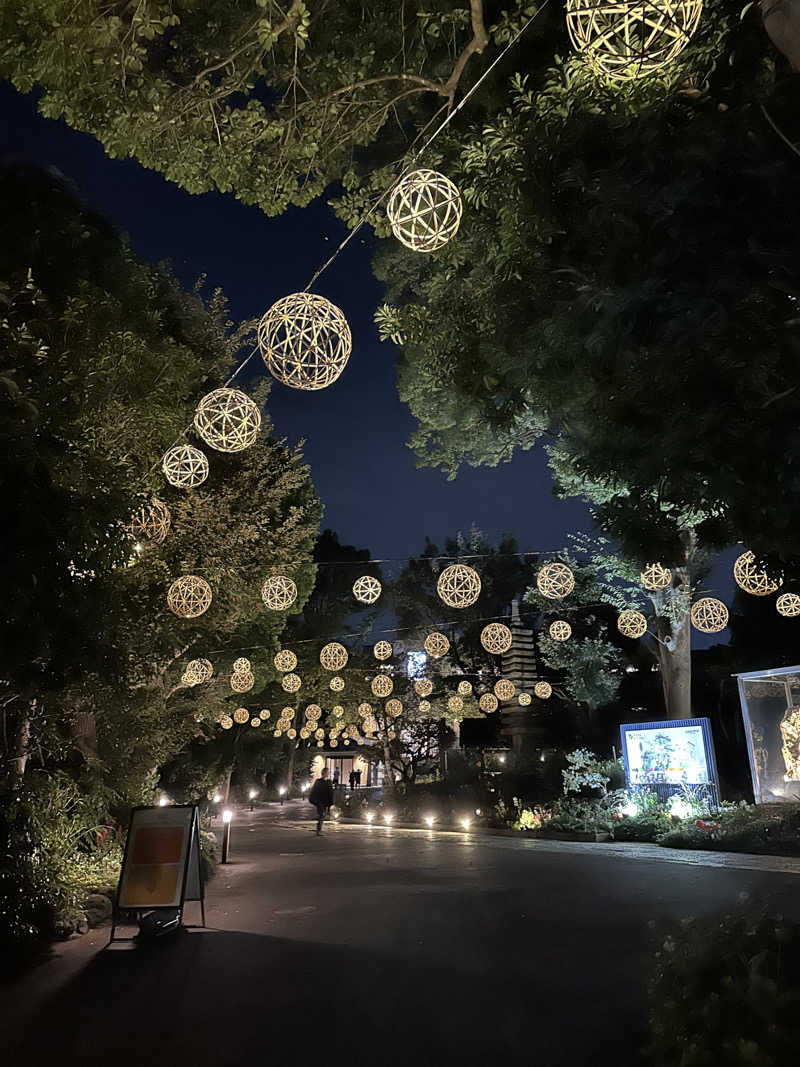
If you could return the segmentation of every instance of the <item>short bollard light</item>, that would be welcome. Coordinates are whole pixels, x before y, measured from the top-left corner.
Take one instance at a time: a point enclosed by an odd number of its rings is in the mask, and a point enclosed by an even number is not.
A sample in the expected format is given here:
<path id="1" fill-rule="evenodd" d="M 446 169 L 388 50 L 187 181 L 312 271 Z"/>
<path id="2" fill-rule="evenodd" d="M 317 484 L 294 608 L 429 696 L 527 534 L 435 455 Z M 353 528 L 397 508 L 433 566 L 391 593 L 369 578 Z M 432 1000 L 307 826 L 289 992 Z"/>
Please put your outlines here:
<path id="1" fill-rule="evenodd" d="M 218 804 L 220 803 L 222 799 L 220 794 L 219 793 L 215 793 L 213 797 L 213 803 Z"/>
<path id="2" fill-rule="evenodd" d="M 390 825 L 393 819 L 393 814 L 388 813 L 383 816 L 383 820 L 386 825 Z"/>
<path id="3" fill-rule="evenodd" d="M 280 804 L 283 805 L 286 792 L 287 791 L 285 786 L 281 786 L 279 789 Z"/>
<path id="4" fill-rule="evenodd" d="M 424 820 L 426 824 L 431 829 L 435 823 L 436 819 L 434 815 L 427 815 Z"/>
<path id="5" fill-rule="evenodd" d="M 230 836 L 233 813 L 230 809 L 225 809 L 222 814 L 223 828 L 222 850 L 220 863 L 227 863 L 230 843 Z"/>
<path id="6" fill-rule="evenodd" d="M 466 831 L 470 829 L 472 821 L 469 817 L 465 817 L 460 820 L 461 827 Z"/>
<path id="7" fill-rule="evenodd" d="M 159 801 L 159 806 L 163 807 L 169 805 L 169 799 L 166 794 L 161 794 Z"/>
<path id="8" fill-rule="evenodd" d="M 254 811 L 254 801 L 257 795 L 258 791 L 255 789 L 250 789 L 248 795 L 250 802 L 250 811 Z"/>
<path id="9" fill-rule="evenodd" d="M 375 815 L 374 811 L 368 811 L 365 815 L 366 822 L 370 824 L 374 821 Z"/>

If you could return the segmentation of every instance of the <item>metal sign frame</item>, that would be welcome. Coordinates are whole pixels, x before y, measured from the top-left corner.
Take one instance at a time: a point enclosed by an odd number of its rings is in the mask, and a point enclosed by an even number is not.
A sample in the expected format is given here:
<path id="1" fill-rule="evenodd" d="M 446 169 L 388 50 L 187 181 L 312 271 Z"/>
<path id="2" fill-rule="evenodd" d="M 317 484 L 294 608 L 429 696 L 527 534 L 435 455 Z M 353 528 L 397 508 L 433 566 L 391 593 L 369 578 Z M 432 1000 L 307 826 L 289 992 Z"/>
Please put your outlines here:
<path id="1" fill-rule="evenodd" d="M 117 941 L 130 941 L 136 938 L 120 938 L 115 936 L 121 912 L 142 914 L 157 911 L 170 911 L 175 909 L 176 905 L 153 905 L 135 908 L 128 907 L 120 908 L 118 901 L 128 862 L 136 813 L 144 811 L 160 811 L 191 810 L 192 814 L 189 832 L 189 839 L 183 864 L 180 899 L 177 907 L 179 925 L 183 926 L 184 905 L 188 902 L 199 902 L 201 910 L 201 926 L 205 928 L 205 886 L 203 878 L 199 829 L 199 812 L 196 805 L 171 805 L 165 809 L 152 805 L 141 805 L 132 809 L 131 816 L 112 914 L 111 932 L 108 944 Z M 187 884 L 193 857 L 196 857 L 196 865 L 197 895 L 187 896 Z"/>
<path id="2" fill-rule="evenodd" d="M 682 785 L 677 783 L 651 783 L 631 784 L 627 739 L 628 732 L 652 731 L 694 726 L 700 728 L 703 742 L 706 764 L 710 781 L 696 783 L 688 782 L 683 784 L 689 787 L 708 789 L 711 801 L 715 808 L 719 806 L 718 776 L 710 722 L 709 718 L 690 718 L 686 719 L 660 720 L 652 722 L 620 724 L 621 743 L 627 788 L 639 791 L 651 791 L 657 794 L 662 803 L 675 793 L 680 792 Z"/>

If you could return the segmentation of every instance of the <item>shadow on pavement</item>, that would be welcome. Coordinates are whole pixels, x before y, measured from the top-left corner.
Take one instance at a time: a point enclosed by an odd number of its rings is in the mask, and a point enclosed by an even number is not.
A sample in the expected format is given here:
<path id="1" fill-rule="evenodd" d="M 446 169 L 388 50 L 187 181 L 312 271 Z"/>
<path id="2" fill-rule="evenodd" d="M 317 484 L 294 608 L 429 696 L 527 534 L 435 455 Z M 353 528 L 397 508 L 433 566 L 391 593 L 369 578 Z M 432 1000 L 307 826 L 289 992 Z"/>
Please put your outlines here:
<path id="1" fill-rule="evenodd" d="M 41 1006 L 21 1032 L 8 1031 L 2 1042 L 9 1064 L 62 1064 L 111 1067 L 181 1065 L 216 1067 L 270 1063 L 284 1067 L 316 1060 L 361 1065 L 538 1064 L 542 1067 L 596 1063 L 597 1049 L 613 1050 L 614 1067 L 641 1063 L 635 1048 L 643 1038 L 644 990 L 640 1001 L 614 1013 L 611 999 L 596 995 L 611 976 L 571 974 L 569 984 L 545 974 L 523 984 L 498 973 L 477 973 L 346 947 L 226 931 L 197 930 L 129 950 L 114 947 L 99 954 L 68 985 Z"/>

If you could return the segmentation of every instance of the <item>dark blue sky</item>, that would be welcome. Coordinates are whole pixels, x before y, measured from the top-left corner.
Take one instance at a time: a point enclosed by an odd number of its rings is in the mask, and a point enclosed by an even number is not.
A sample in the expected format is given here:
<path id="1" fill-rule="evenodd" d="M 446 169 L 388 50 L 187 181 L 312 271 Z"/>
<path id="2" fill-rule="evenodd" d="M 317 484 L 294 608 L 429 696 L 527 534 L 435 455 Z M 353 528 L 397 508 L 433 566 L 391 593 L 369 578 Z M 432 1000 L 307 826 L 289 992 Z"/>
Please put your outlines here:
<path id="1" fill-rule="evenodd" d="M 337 530 L 342 541 L 369 548 L 375 557 L 407 556 L 421 549 L 426 535 L 440 543 L 448 535 L 477 524 L 492 541 L 505 531 L 516 532 L 521 548 L 549 550 L 561 546 L 568 532 L 590 529 L 591 520 L 582 502 L 554 500 L 544 455 L 539 448 L 496 470 L 465 468 L 453 483 L 432 469 L 418 470 L 406 444 L 415 424 L 396 394 L 393 345 L 379 343 L 372 317 L 382 293 L 370 270 L 370 236 L 357 235 L 314 288 L 343 308 L 353 331 L 353 354 L 340 380 L 328 389 L 309 394 L 274 385 L 268 407 L 278 433 L 294 442 L 304 437 L 306 456 L 325 508 L 324 524 Z M 39 117 L 33 100 L 0 82 L 0 160 L 16 159 L 56 168 L 73 181 L 85 203 L 109 217 L 128 237 L 135 252 L 144 259 L 170 261 L 183 284 L 190 288 L 201 273 L 226 292 L 235 319 L 259 316 L 278 298 L 302 288 L 347 232 L 323 200 L 273 219 L 225 194 L 190 195 L 132 160 L 110 160 L 96 140 L 71 130 L 65 123 Z"/>

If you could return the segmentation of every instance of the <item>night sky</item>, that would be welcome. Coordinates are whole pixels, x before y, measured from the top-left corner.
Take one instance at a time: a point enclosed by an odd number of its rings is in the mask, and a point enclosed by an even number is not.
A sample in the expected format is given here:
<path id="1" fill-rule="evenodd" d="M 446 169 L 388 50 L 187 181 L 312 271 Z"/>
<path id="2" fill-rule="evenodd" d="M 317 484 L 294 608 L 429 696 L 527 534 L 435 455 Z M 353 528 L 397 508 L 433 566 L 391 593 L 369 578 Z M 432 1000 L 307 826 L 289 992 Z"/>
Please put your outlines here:
<path id="1" fill-rule="evenodd" d="M 441 546 L 443 538 L 477 525 L 492 542 L 504 532 L 516 533 L 521 549 L 549 552 L 564 545 L 567 534 L 593 528 L 588 510 L 579 500 L 555 500 L 543 451 L 539 447 L 494 470 L 465 468 L 452 483 L 437 471 L 416 468 L 414 456 L 406 445 L 415 423 L 395 392 L 394 346 L 379 342 L 372 317 L 383 296 L 370 268 L 371 244 L 369 232 L 357 235 L 313 289 L 342 307 L 353 332 L 353 353 L 342 378 L 324 391 L 305 393 L 274 384 L 268 406 L 277 433 L 293 443 L 305 438 L 305 454 L 325 509 L 323 524 L 337 531 L 342 542 L 368 548 L 374 558 L 406 557 L 423 549 L 426 535 Z M 0 82 L 0 160 L 54 167 L 73 183 L 86 205 L 108 217 L 127 236 L 136 255 L 151 261 L 168 260 L 184 286 L 191 289 L 199 275 L 206 275 L 209 287 L 222 287 L 236 320 L 261 316 L 277 298 L 302 289 L 347 232 L 323 200 L 273 219 L 225 194 L 190 195 L 133 160 L 111 160 L 96 140 L 37 114 L 34 96 L 23 96 Z M 729 553 L 710 582 L 730 604 Z"/>

